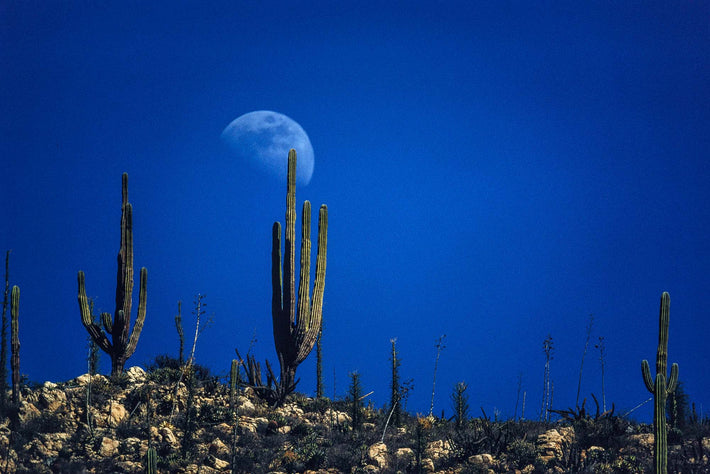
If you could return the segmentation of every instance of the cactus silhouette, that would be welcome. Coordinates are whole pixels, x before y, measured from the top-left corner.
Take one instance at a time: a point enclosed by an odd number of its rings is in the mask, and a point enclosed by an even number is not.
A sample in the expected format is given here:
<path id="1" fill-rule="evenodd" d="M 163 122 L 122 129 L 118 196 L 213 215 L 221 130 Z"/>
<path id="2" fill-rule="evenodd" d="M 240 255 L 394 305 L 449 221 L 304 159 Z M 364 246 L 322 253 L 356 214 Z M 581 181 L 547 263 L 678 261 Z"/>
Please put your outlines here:
<path id="1" fill-rule="evenodd" d="M 296 150 L 290 149 L 288 157 L 286 226 L 283 265 L 281 255 L 281 224 L 275 221 L 272 232 L 272 318 L 275 346 L 281 368 L 279 382 L 277 388 L 277 403 L 282 403 L 286 395 L 293 391 L 297 382 L 295 378 L 296 368 L 305 359 L 312 349 L 321 329 L 322 319 L 322 308 L 325 279 L 327 243 L 327 205 L 322 205 L 319 212 L 318 233 L 318 242 L 315 278 L 312 301 L 309 296 L 311 247 L 310 231 L 311 219 L 311 205 L 309 201 L 304 201 L 302 212 L 302 223 L 300 269 L 297 312 L 295 293 L 295 238 L 296 204 L 295 194 L 296 180 Z"/>
<path id="2" fill-rule="evenodd" d="M 642 376 L 647 389 L 654 395 L 654 455 L 655 473 L 660 474 L 667 474 L 667 439 L 665 406 L 667 398 L 676 388 L 678 379 L 678 364 L 672 363 L 670 376 L 666 381 L 667 365 L 667 356 L 670 298 L 668 292 L 663 292 L 661 297 L 659 321 L 659 342 L 657 352 L 655 381 L 651 376 L 648 360 L 642 360 Z"/>
<path id="3" fill-rule="evenodd" d="M 12 382 L 12 401 L 16 404 L 20 402 L 20 361 L 19 352 L 20 348 L 19 335 L 19 306 L 20 290 L 18 286 L 13 286 L 11 292 L 11 360 Z"/>
<path id="4" fill-rule="evenodd" d="M 112 363 L 112 375 L 122 373 L 126 361 L 134 352 L 144 323 L 146 308 L 147 271 L 145 267 L 140 270 L 139 302 L 136 320 L 132 332 L 130 330 L 130 319 L 132 303 L 133 279 L 133 250 L 132 207 L 128 200 L 128 174 L 123 172 L 122 181 L 122 205 L 120 249 L 118 255 L 118 265 L 116 295 L 116 306 L 113 319 L 109 313 L 101 313 L 101 319 L 103 328 L 94 322 L 91 314 L 85 289 L 85 278 L 83 270 L 78 272 L 78 299 L 83 324 L 91 337 L 99 347 L 111 357 Z M 111 335 L 112 341 L 108 340 L 107 334 Z"/>

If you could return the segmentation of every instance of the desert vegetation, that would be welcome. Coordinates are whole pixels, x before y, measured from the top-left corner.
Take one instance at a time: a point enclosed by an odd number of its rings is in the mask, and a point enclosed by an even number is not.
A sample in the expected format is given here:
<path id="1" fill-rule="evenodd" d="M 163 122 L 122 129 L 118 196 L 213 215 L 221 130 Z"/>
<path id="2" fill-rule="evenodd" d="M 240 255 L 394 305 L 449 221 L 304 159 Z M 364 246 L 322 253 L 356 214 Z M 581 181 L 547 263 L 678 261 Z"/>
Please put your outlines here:
<path id="1" fill-rule="evenodd" d="M 198 294 L 194 301 L 195 330 L 190 350 L 186 357 L 181 303 L 174 321 L 180 345 L 176 356 L 158 354 L 147 368 L 125 366 L 137 346 L 146 315 L 147 269 L 141 268 L 137 314 L 132 325 L 133 255 L 132 207 L 128 200 L 128 175 L 122 177 L 121 225 L 115 312 L 96 316 L 86 292 L 84 272 L 78 271 L 79 319 L 89 333 L 88 372 L 64 383 L 29 383 L 20 376 L 20 288 L 9 285 L 9 251 L 6 255 L 0 366 L 0 472 L 143 472 L 210 473 L 307 472 L 314 473 L 397 472 L 485 473 L 610 472 L 710 472 L 710 418 L 699 415 L 679 382 L 679 366 L 673 363 L 667 375 L 667 356 L 670 296 L 662 293 L 655 377 L 644 359 L 640 379 L 654 398 L 653 426 L 634 422 L 607 405 L 603 387 L 601 406 L 594 393 L 580 402 L 582 374 L 591 336 L 591 316 L 581 360 L 576 407 L 556 408 L 550 372 L 554 351 L 552 335 L 543 340 L 544 365 L 543 394 L 539 415 L 525 419 L 526 393 L 511 420 L 472 406 L 465 380 L 450 388 L 450 406 L 439 415 L 434 413 L 434 398 L 436 379 L 438 363 L 445 346 L 445 334 L 437 339 L 432 386 L 432 400 L 428 414 L 408 414 L 405 403 L 413 382 L 400 377 L 402 361 L 395 339 L 391 340 L 390 358 L 391 378 L 389 403 L 382 407 L 374 406 L 358 372 L 349 373 L 349 390 L 344 398 L 324 396 L 320 342 L 322 336 L 327 247 L 328 209 L 324 204 L 319 211 L 315 279 L 311 295 L 311 205 L 303 202 L 298 291 L 296 287 L 295 214 L 296 152 L 289 153 L 285 235 L 278 221 L 272 228 L 272 324 L 279 369 L 277 373 L 267 359 L 263 368 L 250 349 L 224 364 L 224 377 L 196 363 L 195 350 L 201 332 L 209 323 L 204 295 Z M 315 398 L 298 392 L 297 368 L 317 346 L 317 383 Z M 107 377 L 96 373 L 99 349 L 111 357 L 111 374 Z M 604 388 L 604 340 L 600 337 L 598 343 Z M 7 339 L 10 343 L 11 386 L 7 385 Z"/>

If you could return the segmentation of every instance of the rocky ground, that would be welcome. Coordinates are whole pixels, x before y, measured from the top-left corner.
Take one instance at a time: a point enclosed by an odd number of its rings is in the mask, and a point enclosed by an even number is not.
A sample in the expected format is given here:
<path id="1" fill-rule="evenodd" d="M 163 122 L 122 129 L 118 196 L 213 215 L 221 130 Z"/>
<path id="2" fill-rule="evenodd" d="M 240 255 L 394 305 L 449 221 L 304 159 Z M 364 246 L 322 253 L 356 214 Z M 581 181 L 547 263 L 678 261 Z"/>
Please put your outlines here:
<path id="1" fill-rule="evenodd" d="M 282 407 L 274 410 L 258 400 L 249 389 L 240 391 L 231 404 L 227 386 L 208 376 L 198 380 L 191 391 L 179 378 L 179 371 L 160 369 L 149 374 L 135 366 L 118 378 L 83 375 L 61 385 L 49 382 L 23 391 L 21 404 L 9 410 L 9 415 L 0 425 L 0 473 L 130 473 L 145 472 L 145 459 L 149 445 L 157 450 L 159 473 L 227 473 L 306 472 L 311 473 L 368 472 L 372 473 L 421 472 L 454 473 L 651 472 L 653 437 L 648 426 L 635 425 L 617 417 L 602 419 L 585 418 L 566 425 L 474 419 L 457 429 L 452 421 L 405 415 L 400 427 L 389 426 L 383 437 L 386 417 L 382 410 L 364 408 L 364 424 L 354 431 L 347 401 L 313 400 L 296 394 Z M 702 424 L 670 444 L 669 472 L 710 472 L 708 427 Z"/>

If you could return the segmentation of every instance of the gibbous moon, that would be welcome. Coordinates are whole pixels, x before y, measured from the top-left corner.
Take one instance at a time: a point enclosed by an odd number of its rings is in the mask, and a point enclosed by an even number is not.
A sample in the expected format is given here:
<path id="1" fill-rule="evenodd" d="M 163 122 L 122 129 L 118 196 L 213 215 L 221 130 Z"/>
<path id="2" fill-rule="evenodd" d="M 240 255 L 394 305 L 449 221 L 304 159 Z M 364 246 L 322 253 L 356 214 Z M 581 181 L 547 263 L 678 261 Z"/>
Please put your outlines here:
<path id="1" fill-rule="evenodd" d="M 314 167 L 314 155 L 313 148 L 306 133 L 298 123 L 285 115 L 271 111 L 254 111 L 243 115 L 232 121 L 223 131 L 221 135 L 222 139 L 236 157 L 250 163 L 285 182 L 287 174 L 288 151 L 292 148 L 297 151 L 297 169 L 296 174 L 298 183 L 304 185 L 310 182 Z"/>

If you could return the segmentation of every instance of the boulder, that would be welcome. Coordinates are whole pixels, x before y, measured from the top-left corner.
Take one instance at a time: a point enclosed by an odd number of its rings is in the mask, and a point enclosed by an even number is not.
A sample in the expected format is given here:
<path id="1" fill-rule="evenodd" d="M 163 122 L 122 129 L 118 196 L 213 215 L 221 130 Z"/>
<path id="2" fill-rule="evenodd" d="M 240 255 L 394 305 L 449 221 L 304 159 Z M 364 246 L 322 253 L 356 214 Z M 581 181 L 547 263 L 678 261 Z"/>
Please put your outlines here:
<path id="1" fill-rule="evenodd" d="M 111 457 L 118 454 L 118 450 L 120 443 L 119 441 L 108 437 L 103 437 L 100 442 L 100 445 L 98 451 L 101 456 L 106 457 Z"/>
<path id="2" fill-rule="evenodd" d="M 374 444 L 369 447 L 367 452 L 369 460 L 374 462 L 380 469 L 385 469 L 387 466 L 387 447 L 383 442 L 379 442 Z"/>

